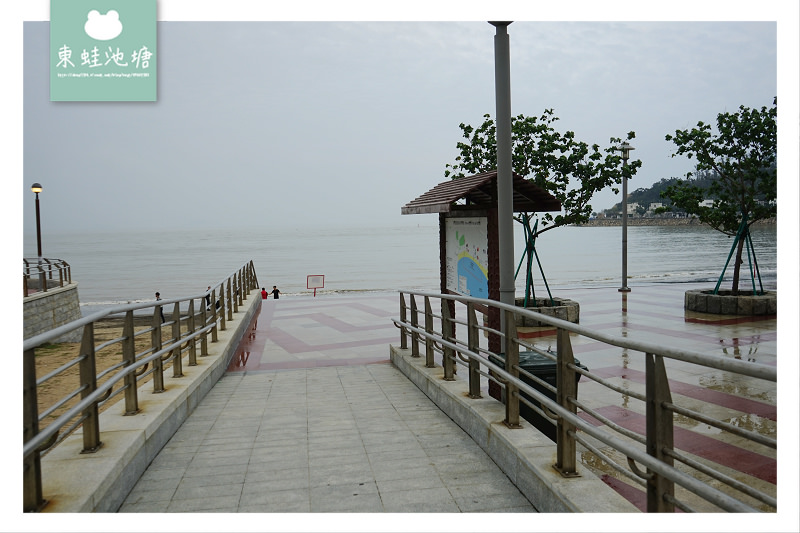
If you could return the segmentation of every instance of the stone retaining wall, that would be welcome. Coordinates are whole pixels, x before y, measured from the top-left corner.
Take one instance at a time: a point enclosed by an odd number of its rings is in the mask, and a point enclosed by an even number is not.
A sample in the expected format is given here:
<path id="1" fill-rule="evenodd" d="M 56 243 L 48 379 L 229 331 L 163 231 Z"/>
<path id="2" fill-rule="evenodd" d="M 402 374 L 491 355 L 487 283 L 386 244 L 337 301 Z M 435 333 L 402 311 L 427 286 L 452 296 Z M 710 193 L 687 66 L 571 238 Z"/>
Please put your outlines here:
<path id="1" fill-rule="evenodd" d="M 73 282 L 63 287 L 48 288 L 47 292 L 38 292 L 23 298 L 23 306 L 24 340 L 78 319 L 82 317 L 80 307 L 77 282 Z M 79 342 L 83 332 L 79 329 L 59 337 L 54 342 Z"/>

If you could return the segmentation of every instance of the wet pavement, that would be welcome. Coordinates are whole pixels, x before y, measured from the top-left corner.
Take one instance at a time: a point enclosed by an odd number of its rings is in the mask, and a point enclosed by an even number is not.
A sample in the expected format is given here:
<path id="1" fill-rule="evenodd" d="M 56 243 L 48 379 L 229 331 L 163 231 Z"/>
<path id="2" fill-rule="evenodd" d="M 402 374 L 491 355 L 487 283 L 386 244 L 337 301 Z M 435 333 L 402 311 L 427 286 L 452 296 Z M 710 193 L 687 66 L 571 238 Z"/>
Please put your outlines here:
<path id="1" fill-rule="evenodd" d="M 399 332 L 389 318 L 399 316 L 399 293 L 376 293 L 353 296 L 290 297 L 266 300 L 224 376 L 156 458 L 126 500 L 120 512 L 208 511 L 213 512 L 387 512 L 531 511 L 535 510 L 476 445 L 388 362 L 388 344 L 399 344 Z M 619 293 L 615 288 L 558 290 L 553 295 L 580 302 L 581 325 L 613 335 L 775 366 L 777 362 L 777 317 L 735 317 L 694 313 L 683 310 L 684 291 L 701 286 L 690 284 L 658 284 L 632 287 L 631 293 Z M 773 437 L 777 435 L 776 385 L 683 363 L 667 363 L 674 402 Z M 679 417 L 675 444 L 707 462 L 718 464 L 758 488 L 775 493 L 777 464 L 775 452 L 719 435 L 717 430 Z M 574 354 L 590 370 L 632 390 L 644 391 L 644 357 L 586 339 L 573 338 Z M 643 433 L 644 406 L 582 378 L 578 398 L 625 427 Z M 585 453 L 581 463 L 599 473 L 608 484 L 643 510 L 644 491 Z M 539 347 L 555 346 L 554 330 L 531 328 L 520 332 Z"/>

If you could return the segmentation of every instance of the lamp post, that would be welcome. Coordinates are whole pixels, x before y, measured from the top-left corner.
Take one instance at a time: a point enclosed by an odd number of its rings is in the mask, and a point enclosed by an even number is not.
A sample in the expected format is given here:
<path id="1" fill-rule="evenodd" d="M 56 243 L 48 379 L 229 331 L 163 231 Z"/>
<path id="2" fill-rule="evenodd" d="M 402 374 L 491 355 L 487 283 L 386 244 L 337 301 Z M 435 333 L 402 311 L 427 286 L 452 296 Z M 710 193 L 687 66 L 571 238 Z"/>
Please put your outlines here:
<path id="1" fill-rule="evenodd" d="M 500 302 L 513 306 L 515 302 L 513 219 L 513 199 L 511 107 L 510 63 L 508 26 L 511 22 L 499 22 L 490 22 L 497 30 L 494 38 L 495 60 L 496 128 L 497 160 L 497 210 L 499 269 L 499 292 Z M 501 311 L 501 330 L 505 332 L 505 313 Z M 503 351 L 505 351 L 505 337 L 501 341 Z"/>
<path id="2" fill-rule="evenodd" d="M 39 194 L 43 190 L 42 186 L 38 183 L 34 183 L 31 187 L 31 191 L 35 193 L 36 219 L 37 241 L 37 251 L 40 265 L 43 257 L 42 250 L 41 236 L 40 219 Z"/>
<path id="3" fill-rule="evenodd" d="M 627 221 L 628 217 L 627 202 L 627 178 L 623 172 L 622 205 L 622 285 L 618 292 L 630 292 L 631 289 L 627 286 Z M 618 148 L 622 151 L 623 167 L 627 167 L 629 152 L 634 149 L 626 141 Z"/>

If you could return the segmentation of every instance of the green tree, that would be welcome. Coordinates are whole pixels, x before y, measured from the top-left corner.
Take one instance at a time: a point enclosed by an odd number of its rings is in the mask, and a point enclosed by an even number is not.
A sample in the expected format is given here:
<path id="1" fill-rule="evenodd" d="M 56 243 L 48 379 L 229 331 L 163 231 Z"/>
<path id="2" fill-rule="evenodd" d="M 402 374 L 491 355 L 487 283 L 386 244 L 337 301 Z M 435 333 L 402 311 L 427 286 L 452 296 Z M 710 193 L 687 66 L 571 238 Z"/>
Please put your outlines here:
<path id="1" fill-rule="evenodd" d="M 547 191 L 561 203 L 562 211 L 556 215 L 546 212 L 531 226 L 529 212 L 514 218 L 525 227 L 527 266 L 525 303 L 533 296 L 532 263 L 534 255 L 539 262 L 535 249 L 535 239 L 544 232 L 564 225 L 586 223 L 593 211 L 590 201 L 595 193 L 609 186 L 617 193 L 615 186 L 632 177 L 642 165 L 638 159 L 624 166 L 618 146 L 622 141 L 618 138 L 611 138 L 609 147 L 603 149 L 597 144 L 590 145 L 575 138 L 574 132 L 568 131 L 561 133 L 552 126 L 558 120 L 552 109 L 546 109 L 540 117 L 528 117 L 521 115 L 512 118 L 512 169 L 517 174 L 531 180 L 538 186 Z M 445 165 L 445 176 L 453 179 L 497 169 L 496 132 L 495 121 L 486 113 L 483 123 L 478 128 L 463 123 L 459 125 L 466 142 L 457 142 L 459 153 L 454 163 Z M 627 141 L 635 137 L 635 132 L 628 132 Z"/>
<path id="2" fill-rule="evenodd" d="M 673 209 L 679 209 L 698 217 L 700 221 L 729 236 L 738 235 L 731 294 L 738 294 L 740 273 L 745 242 L 749 241 L 749 226 L 758 221 L 776 216 L 777 178 L 776 159 L 777 141 L 777 98 L 771 108 L 751 109 L 741 105 L 735 113 L 719 113 L 716 120 L 716 133 L 712 132 L 712 126 L 701 121 L 691 130 L 676 130 L 674 135 L 666 135 L 666 140 L 674 143 L 677 148 L 672 157 L 683 155 L 690 159 L 696 159 L 696 174 L 705 178 L 714 177 L 706 187 L 700 187 L 690 171 L 684 180 L 679 180 L 662 192 L 662 197 L 670 199 Z M 702 205 L 704 200 L 712 200 L 712 206 Z"/>
<path id="3" fill-rule="evenodd" d="M 618 138 L 610 138 L 610 145 L 602 150 L 598 144 L 589 145 L 576 139 L 574 132 L 568 131 L 561 133 L 552 126 L 558 119 L 552 109 L 546 109 L 540 117 L 528 117 L 521 115 L 512 118 L 512 167 L 514 172 L 533 181 L 536 185 L 546 190 L 562 204 L 562 212 L 554 216 L 550 213 L 544 213 L 533 238 L 544 232 L 563 225 L 584 223 L 590 218 L 592 211 L 590 200 L 595 193 L 610 186 L 617 193 L 616 185 L 622 183 L 623 177 L 630 179 L 642 165 L 640 160 L 631 161 L 624 167 L 617 145 L 622 141 Z M 454 163 L 446 165 L 445 176 L 453 179 L 496 169 L 497 163 L 495 121 L 486 113 L 483 123 L 476 128 L 461 122 L 459 126 L 467 142 L 457 142 L 459 153 Z M 625 139 L 632 140 L 636 135 L 630 131 Z"/>

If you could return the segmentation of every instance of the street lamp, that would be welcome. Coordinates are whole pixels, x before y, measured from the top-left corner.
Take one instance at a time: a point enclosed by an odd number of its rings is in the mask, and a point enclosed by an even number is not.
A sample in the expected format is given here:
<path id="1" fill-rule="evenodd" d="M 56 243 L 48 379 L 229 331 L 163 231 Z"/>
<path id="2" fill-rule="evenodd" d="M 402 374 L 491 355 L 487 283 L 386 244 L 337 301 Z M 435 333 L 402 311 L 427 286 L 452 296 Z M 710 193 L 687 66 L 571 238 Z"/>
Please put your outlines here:
<path id="1" fill-rule="evenodd" d="M 36 218 L 37 240 L 37 248 L 39 263 L 41 263 L 42 257 L 41 231 L 40 226 L 40 216 L 39 197 L 39 193 L 43 190 L 42 186 L 38 183 L 34 183 L 31 187 L 32 192 L 36 194 L 35 204 L 36 208 Z"/>
<path id="2" fill-rule="evenodd" d="M 628 217 L 627 202 L 627 177 L 623 173 L 622 206 L 622 285 L 618 292 L 630 292 L 631 289 L 627 286 L 627 221 Z M 627 164 L 629 157 L 629 152 L 634 149 L 626 140 L 619 148 L 622 152 L 623 166 L 627 168 Z"/>

